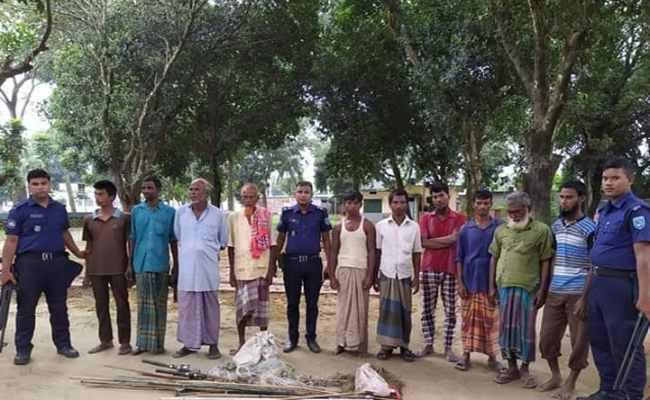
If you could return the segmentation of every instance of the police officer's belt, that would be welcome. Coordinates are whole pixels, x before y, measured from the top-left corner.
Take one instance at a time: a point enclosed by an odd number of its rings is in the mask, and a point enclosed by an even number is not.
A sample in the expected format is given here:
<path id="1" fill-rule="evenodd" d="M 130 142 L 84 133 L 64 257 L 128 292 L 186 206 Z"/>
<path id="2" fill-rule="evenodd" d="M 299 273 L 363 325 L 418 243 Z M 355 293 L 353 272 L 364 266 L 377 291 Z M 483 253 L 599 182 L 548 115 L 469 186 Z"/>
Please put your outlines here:
<path id="1" fill-rule="evenodd" d="M 308 255 L 296 255 L 288 254 L 287 256 L 289 260 L 301 262 L 301 263 L 306 262 L 310 260 L 318 259 L 320 257 L 318 254 Z"/>
<path id="2" fill-rule="evenodd" d="M 26 252 L 18 255 L 17 258 L 23 258 L 36 260 L 41 261 L 50 261 L 58 258 L 67 256 L 67 252 Z"/>
<path id="3" fill-rule="evenodd" d="M 595 265 L 593 269 L 596 276 L 609 277 L 614 277 L 630 279 L 637 279 L 637 274 L 635 270 L 626 270 L 596 267 Z"/>

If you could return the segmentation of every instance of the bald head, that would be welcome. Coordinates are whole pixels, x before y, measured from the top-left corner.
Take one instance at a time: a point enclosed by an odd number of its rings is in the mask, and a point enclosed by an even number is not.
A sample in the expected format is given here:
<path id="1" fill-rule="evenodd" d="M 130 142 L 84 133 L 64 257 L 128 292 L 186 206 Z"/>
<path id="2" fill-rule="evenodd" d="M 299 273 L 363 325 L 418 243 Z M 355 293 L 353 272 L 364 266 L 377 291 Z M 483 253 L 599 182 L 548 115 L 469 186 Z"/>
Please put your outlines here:
<path id="1" fill-rule="evenodd" d="M 240 197 L 242 204 L 246 207 L 254 207 L 257 202 L 259 197 L 258 188 L 255 184 L 251 183 L 247 183 L 242 186 L 240 193 Z"/>

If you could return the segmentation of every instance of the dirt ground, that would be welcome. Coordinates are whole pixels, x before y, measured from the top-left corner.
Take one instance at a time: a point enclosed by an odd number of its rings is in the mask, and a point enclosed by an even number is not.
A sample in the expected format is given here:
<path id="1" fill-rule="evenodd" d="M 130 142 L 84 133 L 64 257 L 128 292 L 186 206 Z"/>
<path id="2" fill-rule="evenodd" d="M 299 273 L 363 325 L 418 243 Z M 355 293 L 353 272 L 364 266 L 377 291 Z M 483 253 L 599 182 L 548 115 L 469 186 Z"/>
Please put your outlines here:
<path id="1" fill-rule="evenodd" d="M 79 359 L 67 359 L 57 354 L 51 340 L 48 311 L 43 297 L 37 311 L 37 323 L 31 364 L 21 367 L 14 366 L 12 361 L 14 354 L 13 340 L 15 317 L 15 301 L 13 305 L 5 341 L 10 343 L 0 355 L 0 400 L 52 400 L 56 399 L 77 400 L 113 400 L 119 398 L 131 400 L 160 399 L 174 396 L 171 392 L 87 388 L 80 384 L 79 378 L 93 376 L 113 376 L 129 374 L 109 367 L 115 367 L 154 371 L 140 361 L 145 357 L 172 363 L 171 354 L 182 345 L 176 341 L 177 312 L 170 295 L 165 355 L 118 356 L 115 349 L 90 356 L 87 351 L 98 343 L 96 318 L 92 291 L 79 288 L 79 278 L 76 287 L 71 288 L 68 302 L 72 341 L 81 354 Z M 324 352 L 317 355 L 309 352 L 303 340 L 297 350 L 287 355 L 280 352 L 282 358 L 295 365 L 299 373 L 325 379 L 337 373 L 352 374 L 363 362 L 371 362 L 398 376 L 405 384 L 403 395 L 406 400 L 488 400 L 550 399 L 550 394 L 522 388 L 518 381 L 502 386 L 493 383 L 494 373 L 485 366 L 488 357 L 473 354 L 473 367 L 467 372 L 458 371 L 440 355 L 442 351 L 442 324 L 444 320 L 440 302 L 437 318 L 436 347 L 437 355 L 407 363 L 397 357 L 384 361 L 373 358 L 360 359 L 348 354 L 333 356 L 335 330 L 336 296 L 325 283 L 321 297 L 318 327 L 318 339 Z M 227 285 L 227 258 L 222 253 L 221 264 L 221 319 L 220 348 L 224 357 L 216 362 L 207 359 L 207 348 L 201 353 L 191 355 L 181 360 L 205 372 L 209 371 L 212 367 L 229 359 L 228 350 L 234 346 L 237 340 L 235 321 L 234 294 Z M 286 337 L 286 305 L 280 277 L 272 287 L 270 329 L 282 343 Z M 591 364 L 583 373 L 578 382 L 576 395 L 588 395 L 597 389 L 598 379 L 595 368 Z M 414 351 L 421 346 L 420 294 L 414 302 L 412 347 Z M 376 322 L 378 317 L 378 297 L 372 296 L 370 306 L 370 352 L 377 352 L 379 348 L 375 341 Z M 545 361 L 540 359 L 538 353 L 538 361 L 532 364 L 532 371 L 538 383 L 544 382 L 549 375 Z M 135 341 L 135 289 L 131 290 L 133 337 Z M 570 355 L 570 340 L 567 334 L 563 341 L 563 354 Z M 458 323 L 454 348 L 459 355 L 461 347 Z M 563 374 L 568 374 L 567 367 L 568 357 L 562 357 L 561 362 Z M 301 315 L 301 331 L 304 335 L 304 300 Z M 72 234 L 79 240 L 79 231 Z M 541 314 L 538 318 L 538 328 L 541 321 Z M 249 337 L 255 332 L 250 328 Z"/>
<path id="2" fill-rule="evenodd" d="M 129 399 L 158 399 L 172 395 L 166 392 L 86 388 L 79 383 L 79 377 L 120 375 L 125 373 L 108 368 L 108 366 L 149 370 L 141 361 L 144 356 L 119 356 L 112 350 L 90 356 L 86 352 L 97 343 L 97 324 L 94 312 L 94 301 L 90 290 L 74 288 L 70 291 L 69 305 L 73 345 L 82 353 L 80 358 L 71 360 L 57 355 L 51 341 L 47 308 L 43 299 L 37 311 L 37 322 L 32 363 L 25 367 L 13 366 L 13 319 L 6 334 L 10 344 L 0 356 L 0 400 L 65 399 L 86 399 L 90 397 L 97 400 L 122 398 Z M 486 358 L 479 355 L 474 356 L 474 366 L 467 372 L 460 372 L 439 356 L 420 359 L 413 363 L 406 363 L 397 357 L 383 362 L 372 358 L 361 360 L 351 355 L 334 356 L 329 353 L 334 347 L 336 295 L 326 294 L 321 297 L 318 331 L 319 341 L 325 352 L 318 355 L 310 353 L 304 344 L 289 355 L 282 354 L 282 358 L 294 364 L 300 372 L 324 378 L 339 372 L 353 374 L 356 368 L 366 361 L 380 365 L 401 378 L 405 384 L 404 398 L 410 400 L 497 399 L 504 400 L 525 398 L 534 399 L 548 399 L 549 395 L 521 388 L 518 382 L 503 386 L 492 383 L 493 373 L 484 366 Z M 224 358 L 229 359 L 227 352 L 235 343 L 237 338 L 234 316 L 233 291 L 221 291 L 222 323 L 220 345 Z M 285 302 L 283 293 L 272 293 L 271 306 L 271 329 L 282 341 L 286 336 Z M 170 299 L 167 335 L 167 354 L 145 357 L 172 362 L 171 353 L 181 346 L 175 339 L 177 313 Z M 597 378 L 594 367 L 590 366 L 580 377 L 577 394 L 589 394 L 596 388 Z M 209 370 L 216 363 L 207 359 L 205 352 L 189 356 L 182 360 L 204 371 Z M 374 340 L 379 300 L 374 296 L 371 300 L 370 329 L 371 351 L 378 351 L 378 346 Z M 539 383 L 549 375 L 544 361 L 538 360 L 533 366 L 533 372 Z M 414 319 L 413 350 L 421 344 L 420 324 L 416 314 Z M 460 341 L 458 337 L 455 344 L 456 351 L 460 352 Z M 567 337 L 563 343 L 567 355 L 569 342 Z M 441 344 L 436 343 L 436 351 L 442 352 Z M 135 312 L 133 321 L 135 333 Z M 437 319 L 442 322 L 442 314 Z"/>

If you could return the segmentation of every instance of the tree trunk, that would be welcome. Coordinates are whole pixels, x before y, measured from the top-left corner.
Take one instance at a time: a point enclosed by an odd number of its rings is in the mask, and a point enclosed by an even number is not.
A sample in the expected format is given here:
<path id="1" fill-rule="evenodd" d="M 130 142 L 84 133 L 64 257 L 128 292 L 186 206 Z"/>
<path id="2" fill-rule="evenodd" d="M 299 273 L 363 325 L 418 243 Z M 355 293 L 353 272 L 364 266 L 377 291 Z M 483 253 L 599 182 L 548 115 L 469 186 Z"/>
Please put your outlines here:
<path id="1" fill-rule="evenodd" d="M 264 185 L 260 188 L 261 194 L 262 206 L 266 208 L 267 206 L 267 202 L 266 185 Z"/>
<path id="2" fill-rule="evenodd" d="M 473 201 L 475 193 L 480 190 L 483 184 L 483 176 L 481 166 L 481 151 L 483 146 L 483 142 L 481 138 L 474 122 L 469 119 L 464 119 L 461 123 L 462 134 L 465 139 L 465 153 L 467 165 L 466 174 L 466 192 L 464 208 L 466 214 L 469 219 L 473 216 Z"/>
<path id="3" fill-rule="evenodd" d="M 404 184 L 403 179 L 399 165 L 395 156 L 393 155 L 392 155 L 389 161 L 390 162 L 390 166 L 393 172 L 395 180 L 394 185 L 395 189 L 400 189 L 404 190 Z"/>
<path id="4" fill-rule="evenodd" d="M 524 175 L 524 190 L 530 195 L 532 202 L 532 211 L 535 218 L 544 222 L 549 222 L 550 218 L 550 202 L 553 179 L 563 157 L 552 153 L 552 144 L 549 132 L 540 131 L 533 128 L 525 132 L 524 135 L 526 142 L 526 159 L 528 166 L 528 170 Z"/>
<path id="5" fill-rule="evenodd" d="M 602 198 L 601 187 L 602 182 L 601 178 L 602 172 L 601 168 L 597 167 L 592 173 L 591 177 L 591 181 L 590 190 L 592 195 L 591 197 L 591 201 L 587 209 L 587 213 L 594 218 L 599 205 Z"/>
<path id="6" fill-rule="evenodd" d="M 228 209 L 230 211 L 234 211 L 234 185 L 233 160 L 233 156 L 230 156 L 228 161 L 227 182 Z"/>
<path id="7" fill-rule="evenodd" d="M 211 199 L 211 204 L 217 207 L 221 208 L 221 195 L 222 189 L 221 172 L 221 168 L 218 164 L 216 158 L 213 157 L 210 162 L 210 166 L 212 174 L 212 187 L 210 195 Z"/>
<path id="8" fill-rule="evenodd" d="M 118 197 L 119 197 L 122 209 L 127 212 L 131 210 L 133 206 L 137 205 L 140 201 L 142 177 L 137 178 L 135 182 L 126 182 L 120 173 L 112 173 L 114 183 L 115 183 L 118 189 Z"/>
<path id="9" fill-rule="evenodd" d="M 72 188 L 71 179 L 69 171 L 65 170 L 64 176 L 67 195 L 68 197 L 69 208 L 71 212 L 75 213 L 77 212 L 76 205 L 75 197 Z"/>

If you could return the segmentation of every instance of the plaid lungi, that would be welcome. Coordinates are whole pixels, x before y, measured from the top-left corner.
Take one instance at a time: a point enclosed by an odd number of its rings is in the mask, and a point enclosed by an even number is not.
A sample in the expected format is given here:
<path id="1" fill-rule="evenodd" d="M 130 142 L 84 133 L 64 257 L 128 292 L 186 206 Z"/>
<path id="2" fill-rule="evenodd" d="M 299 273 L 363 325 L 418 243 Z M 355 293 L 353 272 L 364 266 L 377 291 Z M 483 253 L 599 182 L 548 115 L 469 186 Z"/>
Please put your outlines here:
<path id="1" fill-rule="evenodd" d="M 382 274 L 380 275 L 380 311 L 377 328 L 377 342 L 384 348 L 408 347 L 412 328 L 411 313 L 412 309 L 411 278 L 397 279 L 391 279 Z"/>
<path id="2" fill-rule="evenodd" d="M 236 319 L 238 326 L 244 318 L 247 326 L 269 327 L 269 288 L 267 278 L 258 278 L 253 280 L 243 281 L 237 281 L 237 285 L 235 297 L 236 315 Z"/>
<path id="3" fill-rule="evenodd" d="M 494 357 L 500 355 L 499 340 L 499 314 L 497 306 L 490 304 L 488 293 L 470 293 L 468 298 L 461 300 L 461 306 L 462 324 L 461 333 L 464 352 L 468 353 L 475 352 L 482 353 Z"/>
<path id="4" fill-rule="evenodd" d="M 164 347 L 166 326 L 168 291 L 168 275 L 165 273 L 140 273 L 136 274 L 137 300 L 137 335 L 136 346 L 141 349 L 153 352 Z"/>
<path id="5" fill-rule="evenodd" d="M 533 294 L 522 288 L 518 287 L 499 288 L 500 304 L 500 330 L 499 343 L 504 359 L 510 359 L 514 357 L 528 363 L 535 361 L 536 345 L 536 313 L 537 311 L 533 305 Z"/>

